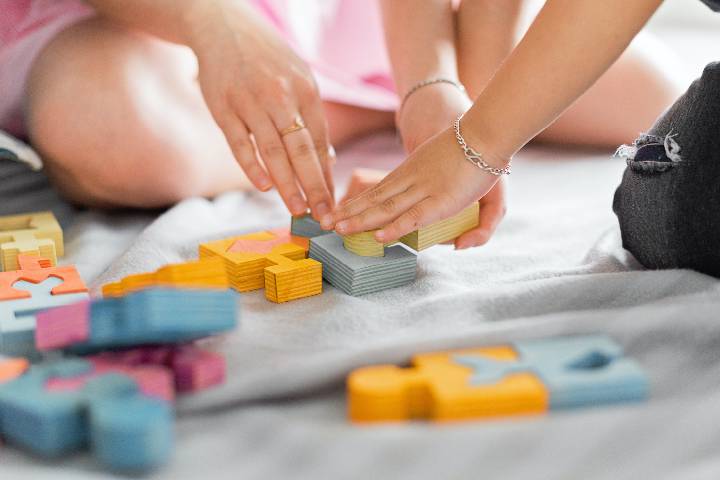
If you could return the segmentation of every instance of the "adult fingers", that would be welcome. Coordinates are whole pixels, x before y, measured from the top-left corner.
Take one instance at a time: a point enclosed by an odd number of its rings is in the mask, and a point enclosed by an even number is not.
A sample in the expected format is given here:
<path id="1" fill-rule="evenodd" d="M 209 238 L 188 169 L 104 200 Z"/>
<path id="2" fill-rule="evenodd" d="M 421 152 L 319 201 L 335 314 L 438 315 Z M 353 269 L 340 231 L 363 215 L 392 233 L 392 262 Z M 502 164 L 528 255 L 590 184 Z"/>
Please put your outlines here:
<path id="1" fill-rule="evenodd" d="M 229 114 L 226 119 L 222 122 L 221 128 L 236 160 L 254 186 L 261 191 L 266 191 L 272 188 L 273 183 L 265 169 L 261 165 L 256 153 L 255 147 L 243 122 L 233 114 Z"/>
<path id="2" fill-rule="evenodd" d="M 389 224 L 421 201 L 425 198 L 424 194 L 420 193 L 418 189 L 411 188 L 411 189 L 394 196 L 388 198 L 379 204 L 364 211 L 359 214 L 342 221 L 336 225 L 336 230 L 339 234 L 344 235 L 366 231 L 375 229 Z"/>
<path id="3" fill-rule="evenodd" d="M 274 124 L 266 113 L 259 109 L 253 109 L 253 113 L 246 120 L 255 140 L 258 152 L 263 160 L 278 191 L 291 214 L 296 215 L 304 214 L 307 210 L 307 204 L 298 187 L 294 171 L 288 159 L 285 147 Z"/>
<path id="4" fill-rule="evenodd" d="M 301 115 L 309 129 L 313 140 L 327 189 L 328 189 L 332 202 L 331 206 L 334 206 L 334 199 L 335 191 L 333 175 L 333 168 L 336 161 L 335 151 L 330 142 L 328 130 L 327 121 L 321 101 L 318 97 L 309 107 L 301 107 Z"/>

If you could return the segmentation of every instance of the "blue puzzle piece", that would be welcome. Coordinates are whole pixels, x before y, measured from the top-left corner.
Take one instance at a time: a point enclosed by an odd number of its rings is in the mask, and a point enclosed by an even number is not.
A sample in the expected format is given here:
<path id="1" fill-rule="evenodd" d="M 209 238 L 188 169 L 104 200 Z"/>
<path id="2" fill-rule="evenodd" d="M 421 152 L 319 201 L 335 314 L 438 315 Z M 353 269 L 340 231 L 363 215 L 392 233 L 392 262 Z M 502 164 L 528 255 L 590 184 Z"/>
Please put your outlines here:
<path id="1" fill-rule="evenodd" d="M 110 468 L 126 470 L 143 470 L 155 467 L 165 462 L 172 448 L 173 439 L 172 412 L 170 404 L 146 397 L 139 393 L 137 385 L 131 378 L 120 374 L 104 374 L 88 380 L 81 389 L 73 391 L 51 392 L 45 389 L 46 382 L 52 378 L 71 378 L 91 372 L 91 364 L 84 360 L 74 359 L 43 366 L 35 366 L 25 375 L 0 387 L 0 434 L 10 443 L 47 457 L 56 457 L 89 445 L 99 460 Z"/>
<path id="2" fill-rule="evenodd" d="M 147 344 L 156 344 L 175 343 L 193 340 L 232 330 L 236 327 L 238 314 L 238 295 L 231 291 L 171 289 L 162 289 L 158 288 L 139 291 L 123 297 L 105 299 L 93 301 L 90 308 L 90 337 L 85 341 L 74 346 L 73 350 L 84 352 L 100 349 Z"/>
<path id="3" fill-rule="evenodd" d="M 36 315 L 39 311 L 72 303 L 89 298 L 87 293 L 52 295 L 51 290 L 64 282 L 61 278 L 51 277 L 38 284 L 25 281 L 18 281 L 13 285 L 16 289 L 30 292 L 31 298 L 12 300 L 0 301 L 0 353 L 11 356 L 22 356 L 36 359 L 38 354 L 34 345 L 34 334 L 36 322 Z"/>
<path id="4" fill-rule="evenodd" d="M 635 361 L 623 356 L 622 347 L 604 334 L 573 337 L 560 337 L 550 339 L 516 342 L 512 345 L 520 359 L 516 361 L 497 360 L 481 356 L 459 355 L 454 358 L 456 362 L 474 369 L 469 381 L 475 385 L 496 383 L 508 374 L 527 372 L 535 374 L 543 381 L 550 393 L 550 409 L 567 408 L 643 400 L 647 397 L 649 388 L 647 378 L 643 370 Z"/>
<path id="5" fill-rule="evenodd" d="M 624 357 L 621 346 L 605 335 L 558 338 L 554 339 L 516 342 L 514 347 L 524 362 L 533 365 L 533 369 L 550 391 L 550 408 L 566 408 L 645 400 L 649 391 L 648 380 L 642 368 L 632 359 Z"/>
<path id="6" fill-rule="evenodd" d="M 460 355 L 453 358 L 458 363 L 473 369 L 473 373 L 468 381 L 473 385 L 492 384 L 499 382 L 504 377 L 511 374 L 533 371 L 533 366 L 523 361 L 512 361 L 496 360 L 491 358 L 479 356 Z"/>
<path id="7" fill-rule="evenodd" d="M 291 235 L 309 238 L 330 234 L 332 231 L 323 230 L 318 222 L 312 218 L 313 217 L 309 214 L 297 217 L 293 216 L 291 220 Z"/>

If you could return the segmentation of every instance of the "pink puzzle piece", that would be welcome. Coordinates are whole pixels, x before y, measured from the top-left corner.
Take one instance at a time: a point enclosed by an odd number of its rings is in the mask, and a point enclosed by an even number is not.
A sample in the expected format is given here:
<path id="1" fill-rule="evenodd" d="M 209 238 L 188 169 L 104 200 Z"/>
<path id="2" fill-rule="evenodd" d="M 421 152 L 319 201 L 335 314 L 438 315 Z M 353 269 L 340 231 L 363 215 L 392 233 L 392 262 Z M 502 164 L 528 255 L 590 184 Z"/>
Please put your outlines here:
<path id="1" fill-rule="evenodd" d="M 49 391 L 54 392 L 79 390 L 91 379 L 109 373 L 118 373 L 126 375 L 134 380 L 138 385 L 140 392 L 147 396 L 170 402 L 174 401 L 175 396 L 174 381 L 170 371 L 163 367 L 157 366 L 130 366 L 117 362 L 112 362 L 104 360 L 90 359 L 94 370 L 90 373 L 74 377 L 57 377 L 50 379 L 44 386 Z"/>
<path id="2" fill-rule="evenodd" d="M 182 345 L 178 346 L 154 346 L 140 347 L 127 350 L 105 352 L 89 358 L 95 364 L 124 365 L 128 367 L 135 367 L 143 365 L 149 365 L 165 367 L 173 373 L 176 392 L 183 393 L 196 392 L 223 383 L 226 375 L 226 362 L 223 356 L 213 352 L 200 349 L 192 345 Z"/>
<path id="3" fill-rule="evenodd" d="M 37 323 L 35 334 L 36 347 L 42 351 L 59 348 L 86 340 L 89 336 L 89 317 L 90 301 L 84 301 L 44 311 L 37 315 Z"/>
<path id="4" fill-rule="evenodd" d="M 280 228 L 267 231 L 276 236 L 269 240 L 262 240 L 240 239 L 236 240 L 227 250 L 227 252 L 234 253 L 251 253 L 266 254 L 271 253 L 275 246 L 290 243 L 292 243 L 292 238 L 288 229 Z"/>

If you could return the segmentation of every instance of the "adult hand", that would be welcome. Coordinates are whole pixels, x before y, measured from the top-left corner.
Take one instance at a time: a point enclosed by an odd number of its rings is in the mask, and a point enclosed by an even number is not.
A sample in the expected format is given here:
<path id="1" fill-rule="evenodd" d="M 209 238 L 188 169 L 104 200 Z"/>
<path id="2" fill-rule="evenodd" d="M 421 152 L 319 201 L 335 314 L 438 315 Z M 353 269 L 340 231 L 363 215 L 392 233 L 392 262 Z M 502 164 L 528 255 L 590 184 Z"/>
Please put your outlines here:
<path id="1" fill-rule="evenodd" d="M 289 211 L 294 215 L 303 214 L 309 207 L 317 220 L 330 211 L 335 203 L 332 170 L 334 154 L 329 142 L 326 120 L 316 84 L 308 67 L 273 29 L 250 7 L 241 2 L 200 2 L 202 6 L 196 11 L 189 43 L 199 60 L 199 82 L 206 102 L 215 120 L 223 131 L 236 159 L 252 183 L 262 191 L 276 187 Z"/>

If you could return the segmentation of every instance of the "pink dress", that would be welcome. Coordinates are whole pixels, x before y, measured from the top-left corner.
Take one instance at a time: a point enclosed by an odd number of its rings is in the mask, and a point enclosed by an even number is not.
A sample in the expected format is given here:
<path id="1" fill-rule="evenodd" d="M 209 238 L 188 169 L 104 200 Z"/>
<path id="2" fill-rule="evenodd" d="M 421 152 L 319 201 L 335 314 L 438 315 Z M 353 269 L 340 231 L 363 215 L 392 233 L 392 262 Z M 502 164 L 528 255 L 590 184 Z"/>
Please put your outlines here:
<path id="1" fill-rule="evenodd" d="M 311 67 L 315 75 L 322 97 L 326 100 L 380 110 L 394 110 L 398 105 L 385 48 L 379 9 L 376 1 L 360 0 L 251 0 L 255 6 Z M 0 128 L 19 136 L 25 135 L 23 103 L 28 73 L 35 59 L 47 43 L 62 30 L 92 14 L 92 10 L 79 0 L 2 0 L 0 11 Z"/>

